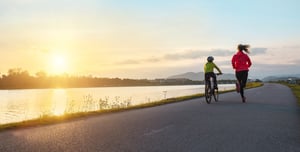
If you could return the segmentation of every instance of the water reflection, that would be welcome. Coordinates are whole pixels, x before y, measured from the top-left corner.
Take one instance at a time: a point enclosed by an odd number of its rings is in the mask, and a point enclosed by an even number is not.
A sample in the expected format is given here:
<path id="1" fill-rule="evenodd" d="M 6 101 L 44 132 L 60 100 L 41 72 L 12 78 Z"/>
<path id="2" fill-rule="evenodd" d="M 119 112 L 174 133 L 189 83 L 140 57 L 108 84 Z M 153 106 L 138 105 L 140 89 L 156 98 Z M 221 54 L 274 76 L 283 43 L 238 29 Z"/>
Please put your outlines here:
<path id="1" fill-rule="evenodd" d="M 66 90 L 64 89 L 55 89 L 54 91 L 53 89 L 52 102 L 52 112 L 51 112 L 52 114 L 57 116 L 62 115 L 65 113 L 66 106 L 67 100 Z"/>
<path id="2" fill-rule="evenodd" d="M 53 115 L 57 116 L 71 113 L 92 111 L 115 108 L 119 108 L 156 101 L 163 99 L 199 93 L 204 93 L 204 86 L 200 85 L 191 85 L 189 86 L 160 86 L 138 87 L 124 87 L 90 88 L 57 89 L 39 89 L 17 90 L 0 90 L 0 124 L 4 124 L 14 122 L 18 122 L 31 119 L 39 118 L 45 116 L 49 116 Z M 220 90 L 226 90 L 234 88 L 234 85 L 219 85 Z"/>

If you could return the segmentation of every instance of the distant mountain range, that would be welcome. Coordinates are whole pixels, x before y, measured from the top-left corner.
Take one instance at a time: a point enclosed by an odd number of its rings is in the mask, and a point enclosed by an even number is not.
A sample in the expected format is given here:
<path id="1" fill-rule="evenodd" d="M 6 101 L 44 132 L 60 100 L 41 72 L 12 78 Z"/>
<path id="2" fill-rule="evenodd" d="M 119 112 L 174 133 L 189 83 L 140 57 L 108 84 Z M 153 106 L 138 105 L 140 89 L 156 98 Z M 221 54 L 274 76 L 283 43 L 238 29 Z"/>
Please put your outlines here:
<path id="1" fill-rule="evenodd" d="M 189 79 L 195 81 L 203 81 L 204 79 L 204 72 L 196 72 L 198 73 L 192 72 L 186 72 L 188 73 L 177 74 L 179 75 L 174 75 L 167 77 L 167 79 L 171 79 L 184 78 Z M 287 79 L 300 79 L 300 74 L 293 74 L 289 75 L 286 75 L 270 76 L 264 78 L 261 80 L 266 82 L 269 81 L 289 80 Z M 218 80 L 234 80 L 236 79 L 235 74 L 232 74 L 226 73 L 217 77 Z"/>
<path id="2" fill-rule="evenodd" d="M 292 75 L 288 75 L 274 76 L 269 76 L 262 79 L 262 81 L 278 81 L 282 80 L 295 79 L 300 79 L 300 74 L 290 74 Z"/>
<path id="3" fill-rule="evenodd" d="M 183 78 L 189 79 L 195 81 L 203 81 L 204 79 L 204 72 L 200 72 L 196 73 L 192 72 L 188 72 L 186 73 L 170 76 L 169 75 L 168 79 L 172 79 Z M 219 76 L 217 76 L 218 81 L 219 80 L 234 80 L 236 79 L 234 74 L 223 74 Z"/>

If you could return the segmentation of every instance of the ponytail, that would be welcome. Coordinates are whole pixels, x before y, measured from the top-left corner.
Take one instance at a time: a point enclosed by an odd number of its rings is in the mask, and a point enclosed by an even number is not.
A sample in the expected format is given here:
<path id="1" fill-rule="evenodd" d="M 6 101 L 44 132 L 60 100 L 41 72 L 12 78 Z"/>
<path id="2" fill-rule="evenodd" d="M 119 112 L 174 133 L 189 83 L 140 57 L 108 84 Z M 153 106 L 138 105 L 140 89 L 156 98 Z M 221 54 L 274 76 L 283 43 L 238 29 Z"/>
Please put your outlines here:
<path id="1" fill-rule="evenodd" d="M 250 45 L 246 44 L 245 45 L 241 44 L 238 45 L 238 50 L 240 51 L 244 51 L 249 54 L 250 53 L 248 49 L 249 49 Z"/>

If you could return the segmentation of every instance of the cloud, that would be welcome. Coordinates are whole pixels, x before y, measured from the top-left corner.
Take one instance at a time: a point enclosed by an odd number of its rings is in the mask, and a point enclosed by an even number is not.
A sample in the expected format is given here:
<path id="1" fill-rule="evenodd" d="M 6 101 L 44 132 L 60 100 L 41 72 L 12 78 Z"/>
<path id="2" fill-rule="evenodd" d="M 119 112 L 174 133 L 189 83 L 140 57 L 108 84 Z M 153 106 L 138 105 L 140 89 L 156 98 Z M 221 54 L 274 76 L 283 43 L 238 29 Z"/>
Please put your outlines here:
<path id="1" fill-rule="evenodd" d="M 162 61 L 158 58 L 153 57 L 145 59 L 142 61 L 147 62 L 153 62 L 151 63 Z"/>
<path id="2" fill-rule="evenodd" d="M 282 48 L 287 49 L 300 49 L 300 45 L 291 45 L 287 46 L 283 46 Z"/>
<path id="3" fill-rule="evenodd" d="M 197 59 L 203 57 L 211 56 L 224 57 L 230 57 L 237 52 L 235 51 L 224 49 L 214 49 L 209 51 L 207 50 L 186 50 L 182 52 L 177 53 L 167 54 L 163 56 L 163 59 L 171 60 L 190 59 Z M 266 54 L 267 52 L 267 48 L 254 48 L 252 49 L 251 50 L 251 55 L 255 55 Z"/>
<path id="4" fill-rule="evenodd" d="M 129 59 L 131 60 L 126 60 L 119 62 L 115 63 L 118 64 L 127 65 L 134 64 L 138 64 L 141 62 L 137 60 L 133 60 Z"/>
<path id="5" fill-rule="evenodd" d="M 251 52 L 250 51 L 251 55 L 257 55 L 266 54 L 268 49 L 266 48 L 253 48 L 250 50 Z"/>
<path id="6" fill-rule="evenodd" d="M 221 49 L 205 50 L 195 50 L 189 49 L 191 50 L 184 50 L 177 52 L 169 53 L 155 54 L 158 56 L 153 56 L 137 58 L 134 58 L 117 63 L 120 64 L 125 64 L 134 66 L 137 65 L 134 69 L 141 68 L 141 70 L 155 68 L 165 72 L 159 72 L 153 77 L 158 77 L 166 74 L 187 72 L 194 71 L 194 72 L 201 71 L 203 62 L 206 61 L 206 57 L 211 55 L 219 58 L 216 61 L 217 65 L 219 66 L 224 73 L 233 73 L 234 71 L 231 66 L 231 59 L 232 55 L 236 53 L 236 50 Z M 282 61 L 281 60 L 281 56 L 272 56 L 273 49 L 269 50 L 268 48 L 260 47 L 251 48 L 251 56 L 256 56 L 252 58 L 253 64 L 250 69 L 250 77 L 262 78 L 268 75 L 289 74 L 295 74 L 299 73 L 300 63 L 300 59 L 296 57 L 295 58 L 291 57 Z M 189 63 L 187 64 L 181 64 L 183 63 Z M 278 62 L 279 60 L 282 62 Z"/>
<path id="7" fill-rule="evenodd" d="M 235 52 L 236 51 L 232 51 L 224 49 L 218 49 L 210 51 L 210 54 L 213 56 L 232 56 Z"/>
<path id="8" fill-rule="evenodd" d="M 200 51 L 188 50 L 190 51 L 178 52 L 180 53 L 167 54 L 163 56 L 163 59 L 171 60 L 186 59 L 196 59 L 202 57 L 202 54 L 204 54 Z"/>
<path id="9" fill-rule="evenodd" d="M 236 53 L 236 51 L 229 50 L 225 49 L 202 50 L 195 50 L 189 49 L 191 50 L 185 50 L 180 52 L 174 53 L 163 54 L 162 56 L 155 57 L 153 56 L 148 58 L 140 59 L 130 59 L 119 62 L 116 64 L 124 64 L 129 65 L 145 63 L 155 63 L 165 61 L 169 61 L 188 60 L 193 60 L 202 58 L 206 58 L 207 56 L 224 57 L 230 57 L 230 59 L 232 55 Z M 257 55 L 266 54 L 267 52 L 267 48 L 252 48 L 251 51 L 251 55 L 253 56 Z"/>
<path id="10" fill-rule="evenodd" d="M 158 58 L 152 56 L 152 57 L 147 58 L 143 59 L 130 59 L 115 63 L 117 64 L 120 65 L 118 64 L 127 65 L 134 65 L 144 63 L 154 63 L 162 61 L 160 60 L 162 59 Z"/>
<path id="11" fill-rule="evenodd" d="M 296 65 L 300 65 L 300 59 L 294 59 L 296 60 L 292 60 L 291 62 Z"/>
<path id="12" fill-rule="evenodd" d="M 185 50 L 187 51 L 177 53 L 169 54 L 164 55 L 164 59 L 172 60 L 185 59 L 197 59 L 202 57 L 213 56 L 231 56 L 236 52 L 224 49 L 215 49 L 210 51 L 204 50 Z"/>
<path id="13" fill-rule="evenodd" d="M 161 56 L 155 57 L 153 56 L 148 58 L 140 59 L 130 59 L 119 62 L 117 64 L 132 64 L 151 63 L 155 63 L 165 61 L 169 61 L 188 60 L 192 60 L 199 59 L 204 57 L 205 58 L 208 56 L 214 56 L 225 57 L 230 56 L 230 57 L 236 52 L 224 49 L 215 49 L 210 51 L 204 50 L 185 50 L 181 52 L 174 53 L 164 54 Z"/>
<path id="14" fill-rule="evenodd" d="M 295 74 L 299 74 L 299 70 L 300 66 L 299 64 L 271 64 L 257 63 L 253 63 L 252 67 L 250 68 L 250 72 L 254 74 L 255 75 L 265 75 L 263 76 L 272 75 L 282 75 Z"/>

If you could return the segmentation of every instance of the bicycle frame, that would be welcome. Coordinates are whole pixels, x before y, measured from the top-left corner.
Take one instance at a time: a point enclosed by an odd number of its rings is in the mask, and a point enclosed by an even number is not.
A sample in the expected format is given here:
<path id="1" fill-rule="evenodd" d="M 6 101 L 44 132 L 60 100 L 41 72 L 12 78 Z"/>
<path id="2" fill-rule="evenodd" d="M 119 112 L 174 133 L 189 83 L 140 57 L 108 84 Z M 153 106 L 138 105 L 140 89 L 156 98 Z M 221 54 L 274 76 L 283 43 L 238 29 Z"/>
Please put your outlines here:
<path id="1" fill-rule="evenodd" d="M 214 77 L 210 76 L 208 81 L 207 79 L 205 82 L 205 98 L 207 103 L 209 104 L 211 103 L 211 99 L 213 95 L 215 101 L 217 102 L 218 100 L 218 89 L 216 89 L 214 83 L 213 78 Z"/>

